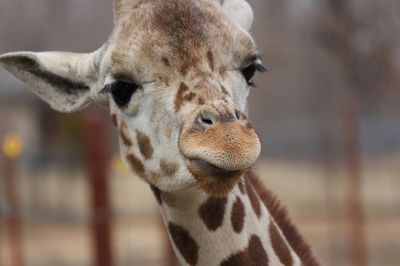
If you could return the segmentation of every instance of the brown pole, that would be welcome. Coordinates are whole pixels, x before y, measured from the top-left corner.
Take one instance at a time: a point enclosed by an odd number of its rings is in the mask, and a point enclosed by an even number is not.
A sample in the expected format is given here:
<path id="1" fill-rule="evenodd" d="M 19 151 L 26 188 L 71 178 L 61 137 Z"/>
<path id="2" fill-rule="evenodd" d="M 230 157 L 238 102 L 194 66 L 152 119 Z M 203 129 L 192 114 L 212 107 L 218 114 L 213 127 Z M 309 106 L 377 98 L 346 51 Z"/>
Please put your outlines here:
<path id="1" fill-rule="evenodd" d="M 94 266 L 113 266 L 112 247 L 112 242 L 110 218 L 111 208 L 109 198 L 109 186 L 107 174 L 109 170 L 109 150 L 107 145 L 108 141 L 107 127 L 107 123 L 102 115 L 93 111 L 88 111 L 84 118 L 85 128 L 85 138 L 90 191 L 91 199 L 91 206 L 92 210 L 91 225 L 93 237 L 94 253 Z"/>
<path id="2" fill-rule="evenodd" d="M 5 181 L 6 195 L 9 209 L 5 220 L 6 226 L 8 230 L 10 257 L 10 266 L 23 266 L 24 264 L 22 246 L 21 222 L 20 211 L 20 202 L 19 202 L 16 178 L 16 159 L 4 156 L 4 171 Z"/>
<path id="3" fill-rule="evenodd" d="M 344 129 L 346 166 L 348 170 L 348 207 L 349 237 L 350 265 L 355 266 L 362 266 L 366 265 L 365 227 L 364 227 L 365 223 L 361 190 L 361 177 L 359 131 L 359 109 L 357 104 L 354 100 L 350 100 L 345 109 L 343 120 Z"/>

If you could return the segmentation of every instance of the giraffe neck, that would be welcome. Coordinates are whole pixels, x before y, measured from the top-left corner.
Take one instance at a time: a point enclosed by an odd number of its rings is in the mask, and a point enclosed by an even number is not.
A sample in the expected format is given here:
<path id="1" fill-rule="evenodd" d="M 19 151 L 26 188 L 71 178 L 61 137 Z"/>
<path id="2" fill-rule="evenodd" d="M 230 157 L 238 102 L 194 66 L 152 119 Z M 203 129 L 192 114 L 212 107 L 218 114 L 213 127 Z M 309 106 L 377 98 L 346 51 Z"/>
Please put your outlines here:
<path id="1" fill-rule="evenodd" d="M 319 264 L 308 260 L 307 264 L 303 261 L 308 257 L 312 257 L 311 252 L 302 257 L 297 252 L 304 253 L 304 249 L 299 251 L 292 247 L 290 242 L 277 221 L 267 206 L 261 199 L 262 195 L 255 189 L 254 179 L 244 176 L 233 190 L 225 198 L 212 198 L 197 190 L 172 193 L 161 192 L 153 188 L 161 209 L 162 215 L 170 236 L 176 255 L 182 265 L 288 265 L 315 265 Z"/>

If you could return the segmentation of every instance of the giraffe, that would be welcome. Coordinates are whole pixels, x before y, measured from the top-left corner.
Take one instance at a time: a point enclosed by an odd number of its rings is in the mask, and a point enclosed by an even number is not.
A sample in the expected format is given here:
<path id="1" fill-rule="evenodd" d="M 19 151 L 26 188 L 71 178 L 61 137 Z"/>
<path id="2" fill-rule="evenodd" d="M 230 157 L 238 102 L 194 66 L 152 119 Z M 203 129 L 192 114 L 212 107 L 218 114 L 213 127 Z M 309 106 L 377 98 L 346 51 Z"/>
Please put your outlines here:
<path id="1" fill-rule="evenodd" d="M 244 0 L 114 0 L 114 28 L 108 40 L 95 52 L 84 54 L 61 52 L 17 52 L 0 55 L 0 64 L 30 87 L 33 92 L 57 111 L 68 113 L 81 110 L 93 102 L 109 108 L 112 121 L 118 133 L 121 155 L 132 172 L 148 183 L 159 204 L 163 219 L 179 262 L 184 265 L 320 265 L 308 245 L 300 235 L 275 197 L 250 170 L 260 154 L 261 146 L 257 135 L 248 120 L 247 99 L 254 74 L 265 70 L 253 39 L 249 33 L 253 20 L 253 12 L 249 4 Z"/>

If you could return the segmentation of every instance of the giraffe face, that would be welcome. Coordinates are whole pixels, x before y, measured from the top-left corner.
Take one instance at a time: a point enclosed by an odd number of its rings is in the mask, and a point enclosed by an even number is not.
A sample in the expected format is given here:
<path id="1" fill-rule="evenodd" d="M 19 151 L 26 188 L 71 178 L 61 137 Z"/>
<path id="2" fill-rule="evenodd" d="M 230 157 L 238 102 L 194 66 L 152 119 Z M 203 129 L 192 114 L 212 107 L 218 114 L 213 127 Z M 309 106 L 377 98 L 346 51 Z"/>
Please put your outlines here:
<path id="1" fill-rule="evenodd" d="M 251 166 L 259 156 L 260 146 L 258 137 L 247 121 L 246 102 L 254 72 L 263 68 L 251 36 L 241 26 L 235 23 L 216 0 L 178 0 L 130 1 L 116 0 L 115 28 L 109 41 L 98 51 L 90 55 L 52 54 L 10 54 L 0 58 L 3 65 L 21 79 L 31 84 L 35 92 L 59 111 L 74 111 L 83 107 L 92 100 L 109 107 L 112 118 L 119 135 L 121 153 L 131 170 L 154 186 L 164 191 L 174 191 L 191 187 L 200 188 L 212 196 L 225 196 L 238 181 L 243 172 Z M 59 88 L 67 81 L 75 89 L 63 91 Z"/>
<path id="2" fill-rule="evenodd" d="M 180 6 L 175 5 L 173 1 L 164 1 L 133 10 L 121 16 L 103 63 L 105 67 L 105 90 L 99 92 L 108 94 L 110 110 L 119 133 L 122 156 L 134 172 L 161 190 L 173 190 L 191 186 L 199 186 L 212 196 L 221 196 L 227 193 L 236 183 L 241 174 L 254 163 L 260 153 L 260 144 L 257 136 L 248 123 L 245 107 L 249 86 L 243 74 L 243 69 L 261 67 L 253 42 L 247 33 L 234 26 L 215 2 L 180 1 Z"/>

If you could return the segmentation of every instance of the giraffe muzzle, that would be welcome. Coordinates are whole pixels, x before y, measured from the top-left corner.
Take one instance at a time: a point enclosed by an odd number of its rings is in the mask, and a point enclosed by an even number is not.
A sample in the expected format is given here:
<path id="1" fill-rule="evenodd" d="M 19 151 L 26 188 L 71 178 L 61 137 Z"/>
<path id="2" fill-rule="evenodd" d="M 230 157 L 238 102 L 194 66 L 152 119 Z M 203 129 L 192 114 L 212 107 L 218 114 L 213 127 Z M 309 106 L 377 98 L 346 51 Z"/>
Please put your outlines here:
<path id="1" fill-rule="evenodd" d="M 259 156 L 261 148 L 260 142 L 258 137 L 254 130 L 243 120 L 235 114 L 221 114 L 211 109 L 204 109 L 197 113 L 194 119 L 188 125 L 184 125 L 180 137 L 180 148 L 183 155 L 188 159 L 192 161 L 203 161 L 202 165 L 209 165 L 204 169 L 217 169 L 219 171 L 228 171 L 228 172 L 245 170 L 252 166 Z"/>

